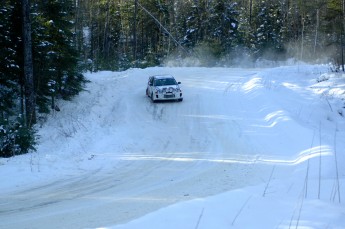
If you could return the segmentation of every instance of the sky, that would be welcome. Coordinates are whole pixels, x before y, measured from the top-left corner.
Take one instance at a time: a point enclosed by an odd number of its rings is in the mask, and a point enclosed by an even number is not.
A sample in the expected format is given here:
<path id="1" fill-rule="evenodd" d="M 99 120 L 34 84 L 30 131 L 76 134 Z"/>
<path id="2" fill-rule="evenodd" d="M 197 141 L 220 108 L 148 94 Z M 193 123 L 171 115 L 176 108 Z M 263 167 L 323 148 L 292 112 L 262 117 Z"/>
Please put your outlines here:
<path id="1" fill-rule="evenodd" d="M 345 79 L 342 73 L 331 72 L 329 65 L 311 65 L 301 64 L 276 67 L 254 68 L 156 67 L 144 69 L 131 69 L 120 72 L 101 72 L 84 74 L 90 82 L 86 86 L 86 90 L 71 101 L 58 101 L 61 111 L 40 117 L 40 122 L 37 126 L 40 137 L 36 152 L 7 159 L 0 159 L 1 198 L 0 205 L 0 228 L 151 228 L 345 228 L 344 184 L 345 174 L 344 112 Z M 145 94 L 148 77 L 156 74 L 171 74 L 180 82 L 184 98 L 183 103 L 174 101 L 153 103 Z"/>

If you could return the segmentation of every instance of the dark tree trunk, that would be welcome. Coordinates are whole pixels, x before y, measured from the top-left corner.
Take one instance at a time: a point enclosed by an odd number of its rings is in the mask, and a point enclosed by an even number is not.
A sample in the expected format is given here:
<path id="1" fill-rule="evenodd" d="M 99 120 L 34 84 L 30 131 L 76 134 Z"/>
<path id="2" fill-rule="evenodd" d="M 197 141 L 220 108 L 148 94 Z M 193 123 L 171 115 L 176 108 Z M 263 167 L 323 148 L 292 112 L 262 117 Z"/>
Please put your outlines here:
<path id="1" fill-rule="evenodd" d="M 250 7 L 249 12 L 249 23 L 251 26 L 252 22 L 252 12 L 253 2 L 254 1 L 250 0 L 250 4 L 249 9 Z"/>
<path id="2" fill-rule="evenodd" d="M 344 42 L 343 38 L 345 30 L 345 0 L 343 0 L 342 3 L 342 15 L 343 13 L 342 21 L 343 27 L 342 25 L 341 36 L 341 57 L 342 61 L 341 66 L 342 64 L 342 69 L 343 73 L 345 71 L 344 62 L 344 46 L 343 42 Z"/>
<path id="3" fill-rule="evenodd" d="M 138 0 L 135 0 L 134 14 L 133 31 L 133 57 L 136 64 L 137 58 L 137 24 L 138 8 Z"/>
<path id="4" fill-rule="evenodd" d="M 25 84 L 24 83 L 25 93 L 25 113 L 26 123 L 27 127 L 31 127 L 36 121 L 35 105 L 36 105 L 35 99 L 34 82 L 33 70 L 32 49 L 31 31 L 30 10 L 30 5 L 29 0 L 22 0 L 23 27 L 23 37 L 24 59 L 24 68 L 23 68 Z"/>

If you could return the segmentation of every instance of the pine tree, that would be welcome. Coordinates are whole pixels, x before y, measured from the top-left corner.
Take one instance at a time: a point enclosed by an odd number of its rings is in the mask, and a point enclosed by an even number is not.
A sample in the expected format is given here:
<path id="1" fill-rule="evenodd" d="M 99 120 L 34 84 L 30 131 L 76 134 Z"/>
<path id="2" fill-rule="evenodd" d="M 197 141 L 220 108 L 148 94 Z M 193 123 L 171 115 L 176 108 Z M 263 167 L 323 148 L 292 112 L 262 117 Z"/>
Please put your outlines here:
<path id="1" fill-rule="evenodd" d="M 13 11 L 13 7 L 12 7 L 7 0 L 0 8 L 0 58 L 1 65 L 0 66 L 0 119 L 3 120 L 7 118 L 11 114 L 11 110 L 16 105 L 14 100 L 19 94 L 19 89 L 17 75 L 19 72 L 19 67 L 17 62 L 16 64 L 16 51 L 11 46 L 12 43 L 11 38 L 11 33 L 10 28 L 11 24 L 9 19 L 10 19 Z"/>
<path id="2" fill-rule="evenodd" d="M 58 1 L 48 0 L 43 3 L 36 2 L 35 6 L 36 14 L 34 20 L 34 44 L 35 72 L 37 77 L 36 84 L 37 85 L 38 103 L 41 112 L 49 112 L 49 102 L 51 108 L 55 109 L 55 98 L 60 97 L 64 99 L 68 99 L 77 94 L 81 91 L 84 80 L 78 68 L 79 58 L 75 43 L 74 34 L 72 33 L 74 26 L 73 22 L 75 6 L 71 0 Z"/>
<path id="3" fill-rule="evenodd" d="M 29 152 L 34 149 L 36 142 L 36 132 L 34 126 L 35 121 L 36 101 L 39 107 L 39 112 L 50 112 L 49 106 L 55 108 L 54 103 L 57 97 L 67 99 L 81 91 L 85 81 L 78 64 L 78 56 L 73 31 L 73 22 L 75 9 L 72 0 L 58 1 L 50 0 L 42 1 L 35 1 L 30 6 L 28 0 L 18 1 L 5 0 L 0 7 L 0 56 L 1 63 L 0 70 L 0 157 L 8 157 Z M 30 48 L 30 37 L 32 33 L 32 49 Z M 30 60 L 32 55 L 35 61 Z M 32 23 L 27 20 L 32 18 Z M 29 54 L 33 50 L 33 55 Z"/>
<path id="4" fill-rule="evenodd" d="M 35 141 L 35 132 L 33 127 L 31 127 L 32 123 L 28 123 L 25 115 L 24 102 L 24 85 L 27 81 L 24 81 L 23 50 L 22 18 L 23 9 L 21 3 L 21 2 L 4 1 L 0 9 L 0 27 L 3 27 L 0 31 L 0 62 L 2 63 L 0 67 L 0 93 L 1 97 L 0 104 L 0 157 L 9 157 L 25 153 L 34 149 Z"/>
<path id="5" fill-rule="evenodd" d="M 212 43 L 217 47 L 214 51 L 218 60 L 223 58 L 225 62 L 230 61 L 232 57 L 237 55 L 231 52 L 236 52 L 238 41 L 239 13 L 237 9 L 237 3 L 230 3 L 227 1 L 221 0 L 217 0 L 211 8 L 210 15 L 209 24 L 211 25 L 207 26 L 212 29 L 209 31 L 210 37 L 213 41 Z"/>
<path id="6" fill-rule="evenodd" d="M 342 0 L 331 0 L 327 2 L 325 13 L 323 15 L 323 21 L 321 25 L 321 30 L 327 34 L 327 38 L 325 41 L 325 45 L 327 48 L 326 52 L 328 56 L 332 58 L 334 63 L 337 67 L 337 70 L 343 69 L 344 63 L 343 49 L 344 43 L 344 23 L 345 23 L 343 14 L 344 4 Z"/>
<path id="7" fill-rule="evenodd" d="M 284 54 L 283 36 L 282 36 L 284 31 L 282 7 L 279 2 L 273 0 L 269 1 L 261 1 L 257 3 L 254 7 L 254 17 L 252 20 L 252 25 L 254 29 L 254 34 L 255 40 L 251 43 L 252 47 L 254 47 L 254 51 L 256 58 L 261 57 L 267 58 L 272 60 Z"/>

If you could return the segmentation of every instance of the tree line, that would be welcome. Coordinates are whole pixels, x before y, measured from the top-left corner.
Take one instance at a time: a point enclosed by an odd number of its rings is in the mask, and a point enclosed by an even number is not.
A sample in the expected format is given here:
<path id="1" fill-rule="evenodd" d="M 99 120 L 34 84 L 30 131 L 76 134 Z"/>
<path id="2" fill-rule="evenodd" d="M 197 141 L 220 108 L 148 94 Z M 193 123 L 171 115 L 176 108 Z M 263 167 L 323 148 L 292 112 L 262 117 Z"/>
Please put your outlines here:
<path id="1" fill-rule="evenodd" d="M 252 64 L 261 59 L 284 60 L 291 58 L 304 61 L 319 62 L 332 61 L 338 70 L 344 70 L 343 48 L 345 23 L 345 0 L 316 0 L 312 1 L 294 0 L 40 0 L 3 0 L 0 9 L 0 157 L 8 157 L 33 151 L 37 140 L 35 125 L 42 115 L 59 109 L 56 105 L 56 99 L 70 99 L 81 91 L 85 82 L 82 71 L 122 70 L 134 67 L 142 68 L 172 63 L 176 65 L 182 64 L 198 64 L 204 66 L 235 66 Z"/>
<path id="2" fill-rule="evenodd" d="M 345 0 L 316 0 L 312 1 L 294 0 L 149 0 L 78 0 L 77 21 L 81 22 L 76 30 L 79 46 L 79 52 L 83 53 L 84 62 L 88 61 L 90 69 L 96 71 L 104 68 L 114 70 L 163 64 L 168 60 L 185 62 L 185 58 L 192 59 L 203 65 L 235 66 L 246 60 L 246 63 L 252 63 L 259 59 L 284 60 L 288 58 L 293 58 L 306 61 L 331 61 L 339 66 L 343 65 L 342 49 L 343 45 Z"/>
<path id="3" fill-rule="evenodd" d="M 0 9 L 0 97 L 0 157 L 8 157 L 29 152 L 34 149 L 37 139 L 35 125 L 42 115 L 58 108 L 55 103 L 56 99 L 70 99 L 82 90 L 84 79 L 78 53 L 75 47 L 75 40 L 73 32 L 76 6 L 74 0 L 46 0 L 42 1 L 36 0 L 23 0 L 17 1 L 3 0 Z"/>

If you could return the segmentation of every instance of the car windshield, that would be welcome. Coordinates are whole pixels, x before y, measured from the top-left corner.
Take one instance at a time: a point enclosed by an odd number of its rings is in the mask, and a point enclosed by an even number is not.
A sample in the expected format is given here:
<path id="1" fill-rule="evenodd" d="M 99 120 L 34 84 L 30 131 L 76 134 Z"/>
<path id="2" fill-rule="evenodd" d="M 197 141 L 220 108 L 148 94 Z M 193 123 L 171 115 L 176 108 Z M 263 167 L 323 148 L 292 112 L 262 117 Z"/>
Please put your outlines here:
<path id="1" fill-rule="evenodd" d="M 175 85 L 177 84 L 175 79 L 173 78 L 166 78 L 162 79 L 155 79 L 154 82 L 154 86 L 160 86 L 171 85 Z"/>

